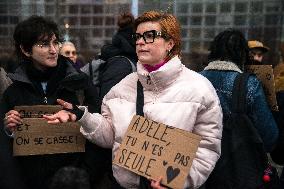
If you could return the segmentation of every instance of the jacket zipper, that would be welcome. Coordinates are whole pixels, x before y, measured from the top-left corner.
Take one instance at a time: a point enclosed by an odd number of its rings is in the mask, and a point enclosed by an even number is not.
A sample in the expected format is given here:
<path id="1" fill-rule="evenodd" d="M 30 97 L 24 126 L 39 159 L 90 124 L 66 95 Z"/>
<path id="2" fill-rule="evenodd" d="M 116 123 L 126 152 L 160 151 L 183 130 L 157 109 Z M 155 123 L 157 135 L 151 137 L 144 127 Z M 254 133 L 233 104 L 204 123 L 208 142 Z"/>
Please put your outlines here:
<path id="1" fill-rule="evenodd" d="M 158 92 L 156 89 L 156 88 L 153 90 L 154 98 L 152 103 L 155 104 L 157 102 L 157 98 Z M 152 84 L 152 82 L 150 75 L 147 75 L 147 79 L 146 82 L 148 85 Z M 155 85 L 155 83 L 153 83 L 154 87 Z"/>
<path id="2" fill-rule="evenodd" d="M 47 98 L 48 97 L 44 96 L 44 103 L 47 104 L 48 103 Z"/>
<path id="3" fill-rule="evenodd" d="M 146 82 L 149 86 L 151 84 L 151 80 L 150 75 L 147 75 L 147 80 Z"/>
<path id="4" fill-rule="evenodd" d="M 44 94 L 44 98 L 43 102 L 46 104 L 48 104 L 47 94 L 46 93 L 47 87 L 47 83 L 41 83 L 42 90 Z"/>

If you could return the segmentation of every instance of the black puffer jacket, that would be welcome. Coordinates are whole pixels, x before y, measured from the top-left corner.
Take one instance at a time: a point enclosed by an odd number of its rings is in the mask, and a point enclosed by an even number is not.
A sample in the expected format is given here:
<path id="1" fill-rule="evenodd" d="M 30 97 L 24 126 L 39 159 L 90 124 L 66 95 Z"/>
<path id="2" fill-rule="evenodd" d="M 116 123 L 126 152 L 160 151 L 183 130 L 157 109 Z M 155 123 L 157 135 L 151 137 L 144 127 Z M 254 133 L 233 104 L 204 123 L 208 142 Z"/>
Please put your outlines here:
<path id="1" fill-rule="evenodd" d="M 88 76 L 86 74 L 78 72 L 66 58 L 60 56 L 58 60 L 58 64 L 55 68 L 51 68 L 50 73 L 40 73 L 40 71 L 32 67 L 30 62 L 23 62 L 19 68 L 14 73 L 9 75 L 13 82 L 4 93 L 2 102 L 1 103 L 1 118 L 3 119 L 6 112 L 18 105 L 42 105 L 46 104 L 51 105 L 57 104 L 56 99 L 59 98 L 74 104 L 79 104 L 76 91 L 81 90 L 86 90 L 89 95 L 88 99 L 93 101 L 91 106 L 98 107 L 96 99 L 98 99 L 97 95 L 89 91 L 91 88 Z M 4 158 L 10 157 L 8 167 L 3 166 L 3 169 L 1 169 L 0 180 L 5 182 L 5 170 L 10 170 L 11 175 L 9 176 L 13 177 L 19 174 L 21 178 L 11 178 L 11 180 L 15 180 L 19 182 L 19 184 L 24 183 L 25 187 L 31 189 L 46 189 L 50 180 L 54 174 L 59 168 L 72 165 L 77 166 L 81 164 L 84 153 L 56 154 L 51 155 L 21 156 L 13 158 L 11 154 L 6 154 L 12 152 L 11 147 L 13 146 L 0 146 L 1 148 L 0 153 L 5 153 L 0 155 Z M 47 88 L 45 93 L 41 86 L 41 81 L 47 81 Z M 9 183 L 6 185 L 1 183 L 0 188 L 9 188 Z M 6 136 L 6 141 L 12 143 L 12 140 Z"/>
<path id="2" fill-rule="evenodd" d="M 106 61 L 116 56 L 125 56 L 130 60 L 136 65 L 138 59 L 136 54 L 135 45 L 134 41 L 130 38 L 133 31 L 132 27 L 126 27 L 121 29 L 113 36 L 112 40 L 112 44 L 109 44 L 102 47 L 101 52 L 101 56 L 100 58 Z M 111 61 L 103 65 L 100 72 L 100 93 L 99 95 L 101 100 L 113 86 L 122 80 L 126 76 L 131 73 L 132 73 L 132 69 L 131 65 L 127 59 L 123 58 L 116 58 Z"/>

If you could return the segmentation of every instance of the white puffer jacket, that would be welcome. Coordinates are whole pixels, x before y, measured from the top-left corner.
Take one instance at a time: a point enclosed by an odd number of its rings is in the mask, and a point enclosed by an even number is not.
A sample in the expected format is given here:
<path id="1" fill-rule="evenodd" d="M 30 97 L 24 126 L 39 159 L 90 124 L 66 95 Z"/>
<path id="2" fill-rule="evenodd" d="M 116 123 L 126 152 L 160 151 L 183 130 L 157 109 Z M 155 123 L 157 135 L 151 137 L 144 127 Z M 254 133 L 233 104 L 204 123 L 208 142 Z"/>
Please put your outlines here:
<path id="1" fill-rule="evenodd" d="M 108 94 L 104 97 L 102 107 L 102 115 L 96 113 L 92 114 L 86 111 L 86 107 L 83 117 L 78 121 L 82 125 L 81 131 L 84 136 L 98 145 L 103 147 L 112 148 L 114 157 L 122 141 L 123 137 L 132 118 L 136 113 L 136 89 L 138 77 L 141 82 L 144 89 L 144 116 L 149 119 L 195 133 L 203 137 L 194 160 L 184 187 L 197 188 L 203 184 L 213 169 L 220 155 L 221 151 L 222 117 L 222 113 L 218 97 L 212 85 L 206 78 L 195 72 L 188 69 L 183 65 L 178 57 L 174 57 L 168 62 L 157 70 L 150 73 L 138 62 L 137 67 L 137 74 L 136 72 L 129 75 L 111 89 Z M 113 172 L 114 176 L 120 185 L 126 188 L 138 188 L 139 182 L 139 176 L 123 168 L 113 165 Z"/>

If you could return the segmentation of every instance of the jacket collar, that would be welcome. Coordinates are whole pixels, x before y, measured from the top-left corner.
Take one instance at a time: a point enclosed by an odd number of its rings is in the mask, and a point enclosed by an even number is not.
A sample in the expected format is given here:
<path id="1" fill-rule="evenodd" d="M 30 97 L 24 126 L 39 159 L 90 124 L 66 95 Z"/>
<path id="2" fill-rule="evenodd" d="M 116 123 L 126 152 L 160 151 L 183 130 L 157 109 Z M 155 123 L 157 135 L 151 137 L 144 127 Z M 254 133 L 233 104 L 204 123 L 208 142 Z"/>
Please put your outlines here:
<path id="1" fill-rule="evenodd" d="M 25 69 L 23 65 L 20 66 L 16 69 L 14 73 L 9 73 L 7 74 L 10 79 L 14 81 L 18 81 L 26 83 L 28 83 L 32 84 L 32 82 L 31 82 L 26 74 Z"/>
<path id="2" fill-rule="evenodd" d="M 86 85 L 88 81 L 88 77 L 86 74 L 77 71 L 69 60 L 69 59 L 66 58 L 60 55 L 58 59 L 58 64 L 63 64 L 67 65 L 67 68 L 63 68 L 61 69 L 66 69 L 66 74 L 64 74 L 63 78 L 51 78 L 52 81 L 54 79 L 59 81 L 56 82 L 59 82 L 67 88 L 69 88 L 73 90 L 78 88 L 83 89 Z M 26 83 L 33 85 L 32 81 L 27 77 L 25 66 L 21 65 L 16 69 L 14 73 L 9 73 L 8 76 L 11 80 Z M 29 63 L 31 62 L 24 62 L 21 64 Z M 76 85 L 75 83 L 76 81 Z"/>
<path id="3" fill-rule="evenodd" d="M 173 83 L 178 78 L 184 67 L 177 55 L 175 56 L 165 64 L 157 70 L 149 73 L 139 61 L 138 62 L 137 67 L 137 71 L 139 79 L 143 87 L 144 88 L 148 90 L 154 90 L 159 91 L 165 88 Z"/>
<path id="4" fill-rule="evenodd" d="M 238 66 L 232 62 L 227 61 L 223 61 L 215 60 L 217 61 L 213 61 L 208 64 L 209 65 L 205 67 L 204 70 L 216 70 L 231 71 L 235 71 L 241 73 L 243 72 L 238 68 Z"/>

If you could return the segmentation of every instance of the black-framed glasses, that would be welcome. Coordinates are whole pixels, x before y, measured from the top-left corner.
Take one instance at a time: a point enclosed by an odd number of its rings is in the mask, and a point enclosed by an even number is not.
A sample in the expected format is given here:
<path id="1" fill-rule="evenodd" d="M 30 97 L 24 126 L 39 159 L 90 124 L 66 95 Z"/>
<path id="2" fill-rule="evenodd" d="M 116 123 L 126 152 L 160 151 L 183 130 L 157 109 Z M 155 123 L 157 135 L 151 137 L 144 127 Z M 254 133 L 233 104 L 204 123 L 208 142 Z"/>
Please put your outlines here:
<path id="1" fill-rule="evenodd" d="M 145 43 L 153 43 L 155 38 L 159 36 L 162 37 L 163 37 L 163 35 L 161 31 L 151 30 L 150 31 L 146 31 L 142 34 L 138 33 L 134 33 L 132 36 L 132 37 L 136 43 L 141 37 L 142 37 Z"/>

